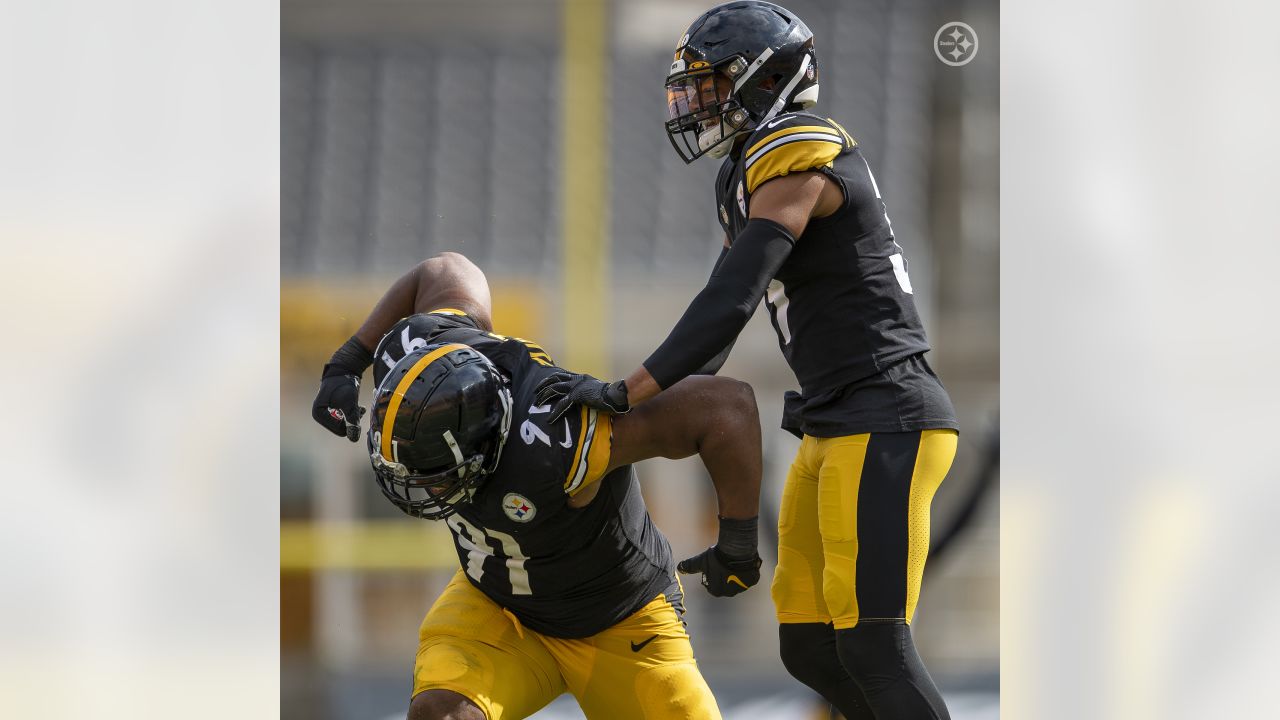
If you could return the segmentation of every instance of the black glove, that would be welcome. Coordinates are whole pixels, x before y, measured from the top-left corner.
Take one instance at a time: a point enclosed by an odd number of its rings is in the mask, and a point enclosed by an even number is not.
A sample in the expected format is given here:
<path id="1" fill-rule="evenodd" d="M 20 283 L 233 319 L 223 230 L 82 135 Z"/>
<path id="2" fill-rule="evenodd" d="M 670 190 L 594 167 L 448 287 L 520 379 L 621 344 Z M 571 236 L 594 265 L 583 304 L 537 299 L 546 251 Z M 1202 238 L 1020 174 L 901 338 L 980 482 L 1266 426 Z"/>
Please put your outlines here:
<path id="1" fill-rule="evenodd" d="M 687 574 L 702 573 L 702 583 L 711 595 L 718 597 L 732 597 L 759 583 L 761 560 L 756 549 L 756 532 L 757 518 L 735 520 L 722 518 L 718 543 L 699 554 L 680 562 L 677 566 L 679 572 Z"/>
<path id="2" fill-rule="evenodd" d="M 351 442 L 358 442 L 360 435 L 360 421 L 366 410 L 358 405 L 360 375 L 373 361 L 372 355 L 354 336 L 337 350 L 325 366 L 319 390 L 313 403 L 312 412 L 313 419 L 335 435 L 347 437 Z"/>
<path id="3" fill-rule="evenodd" d="M 551 411 L 549 422 L 555 424 L 571 406 L 578 404 L 616 414 L 624 414 L 630 410 L 625 382 L 620 380 L 610 384 L 599 380 L 589 375 L 560 371 L 546 378 L 535 388 L 535 403 L 542 405 L 559 398 Z"/>

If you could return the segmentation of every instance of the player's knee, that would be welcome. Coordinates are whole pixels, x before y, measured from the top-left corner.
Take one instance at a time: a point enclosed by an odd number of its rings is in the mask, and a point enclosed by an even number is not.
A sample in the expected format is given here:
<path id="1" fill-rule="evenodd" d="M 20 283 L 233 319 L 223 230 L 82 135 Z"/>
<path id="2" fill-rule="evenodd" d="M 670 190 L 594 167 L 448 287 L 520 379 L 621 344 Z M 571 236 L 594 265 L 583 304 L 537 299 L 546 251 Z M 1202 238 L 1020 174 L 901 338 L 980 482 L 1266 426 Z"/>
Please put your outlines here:
<path id="1" fill-rule="evenodd" d="M 837 645 L 840 662 L 852 678 L 865 690 L 871 691 L 880 686 L 892 683 L 919 662 L 910 633 L 910 628 L 904 621 L 861 623 L 852 628 L 837 631 Z"/>
<path id="2" fill-rule="evenodd" d="M 469 699 L 458 693 L 443 689 L 429 689 L 415 695 L 411 702 L 407 720 L 487 720 L 485 713 Z"/>
<path id="3" fill-rule="evenodd" d="M 786 670 L 796 679 L 819 693 L 839 682 L 843 674 L 835 648 L 835 635 L 831 625 L 816 623 L 788 623 L 779 625 L 780 657 Z"/>

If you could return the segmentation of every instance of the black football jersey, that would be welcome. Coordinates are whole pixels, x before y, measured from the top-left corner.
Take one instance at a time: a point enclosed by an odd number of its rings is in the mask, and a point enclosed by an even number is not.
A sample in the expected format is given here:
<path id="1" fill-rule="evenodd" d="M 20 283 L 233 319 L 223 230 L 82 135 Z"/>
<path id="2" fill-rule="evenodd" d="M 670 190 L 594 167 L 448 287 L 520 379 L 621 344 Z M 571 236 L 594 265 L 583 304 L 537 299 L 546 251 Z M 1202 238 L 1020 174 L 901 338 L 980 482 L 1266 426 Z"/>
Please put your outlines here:
<path id="1" fill-rule="evenodd" d="M 716 183 L 718 217 L 731 243 L 748 221 L 751 194 L 767 180 L 794 172 L 821 171 L 843 190 L 844 204 L 830 216 L 811 220 L 790 254 L 769 285 L 765 298 L 781 349 L 802 388 L 798 395 L 789 393 L 783 427 L 819 436 L 956 427 L 954 412 L 940 383 L 921 356 L 897 372 L 891 382 L 908 385 L 887 406 L 884 392 L 870 398 L 848 390 L 884 377 L 887 370 L 931 349 L 914 303 L 903 249 L 897 243 L 873 175 L 856 142 L 838 123 L 807 113 L 786 113 L 761 126 L 723 162 Z M 913 397 L 923 391 L 929 398 Z"/>
<path id="2" fill-rule="evenodd" d="M 677 604 L 680 600 L 669 543 L 649 518 L 633 469 L 627 465 L 602 478 L 609 461 L 612 416 L 582 407 L 570 412 L 555 425 L 548 421 L 550 405 L 536 405 L 533 390 L 542 379 L 559 370 L 546 352 L 532 342 L 481 331 L 468 316 L 452 309 L 407 317 L 393 326 L 374 351 L 376 384 L 408 352 L 425 345 L 450 342 L 466 344 L 485 355 L 509 381 L 514 405 L 511 428 L 497 469 L 457 513 L 447 519 L 461 565 L 472 584 L 531 629 L 554 637 L 590 637 L 622 620 L 664 592 Z M 568 498 L 596 482 L 602 483 L 595 498 L 585 508 L 570 508 Z"/>

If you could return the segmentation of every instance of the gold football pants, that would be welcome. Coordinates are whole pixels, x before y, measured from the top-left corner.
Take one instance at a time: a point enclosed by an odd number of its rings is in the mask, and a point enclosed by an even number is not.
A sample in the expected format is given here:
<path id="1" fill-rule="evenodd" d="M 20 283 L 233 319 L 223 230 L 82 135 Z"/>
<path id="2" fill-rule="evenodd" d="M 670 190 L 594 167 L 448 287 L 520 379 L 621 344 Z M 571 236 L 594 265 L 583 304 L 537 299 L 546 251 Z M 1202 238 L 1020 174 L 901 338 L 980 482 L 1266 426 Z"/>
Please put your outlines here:
<path id="1" fill-rule="evenodd" d="M 832 438 L 804 437 L 786 480 L 779 516 L 779 559 L 771 589 L 779 623 L 833 623 L 836 630 L 854 627 L 860 620 L 911 619 L 917 603 L 929 542 L 930 502 L 950 467 L 957 447 L 957 432 L 947 429 L 902 433 L 870 433 Z"/>
<path id="2" fill-rule="evenodd" d="M 465 696 L 484 711 L 488 720 L 515 720 L 530 716 L 566 691 L 575 696 L 588 720 L 717 720 L 721 717 L 714 699 L 695 662 L 689 638 L 675 608 L 661 595 L 628 618 L 594 636 L 580 639 L 555 638 L 532 631 L 470 584 L 460 570 L 431 608 L 421 626 L 419 647 L 414 672 L 413 695 L 428 689 L 447 689 Z"/>

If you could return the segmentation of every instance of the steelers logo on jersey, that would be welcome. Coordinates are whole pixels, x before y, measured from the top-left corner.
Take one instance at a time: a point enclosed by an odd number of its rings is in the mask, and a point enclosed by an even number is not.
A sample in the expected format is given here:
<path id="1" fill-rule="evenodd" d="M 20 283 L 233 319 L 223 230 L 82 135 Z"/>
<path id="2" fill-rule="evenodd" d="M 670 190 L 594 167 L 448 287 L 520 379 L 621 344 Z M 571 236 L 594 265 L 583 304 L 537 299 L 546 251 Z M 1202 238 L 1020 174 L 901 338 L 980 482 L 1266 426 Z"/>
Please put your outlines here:
<path id="1" fill-rule="evenodd" d="M 536 507 L 528 499 L 521 495 L 514 493 L 509 493 L 504 496 L 503 503 L 503 509 L 505 514 L 512 520 L 518 522 L 530 522 L 536 513 Z"/>

